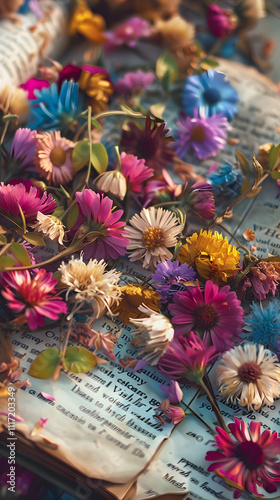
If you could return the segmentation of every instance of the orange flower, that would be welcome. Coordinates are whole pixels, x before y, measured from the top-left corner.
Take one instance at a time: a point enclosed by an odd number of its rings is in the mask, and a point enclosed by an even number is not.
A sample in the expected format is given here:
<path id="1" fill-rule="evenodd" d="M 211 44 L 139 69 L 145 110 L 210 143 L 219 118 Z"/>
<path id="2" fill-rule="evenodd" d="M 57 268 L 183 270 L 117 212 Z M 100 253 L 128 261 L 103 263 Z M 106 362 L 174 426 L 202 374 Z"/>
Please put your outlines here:
<path id="1" fill-rule="evenodd" d="M 138 285 L 128 284 L 127 286 L 121 287 L 122 295 L 119 301 L 118 306 L 116 303 L 111 309 L 112 313 L 119 316 L 117 317 L 126 325 L 130 324 L 130 319 L 143 318 L 147 315 L 139 310 L 138 307 L 143 304 L 145 305 L 154 311 L 159 311 L 160 307 L 160 295 L 156 292 L 146 286 L 142 286 Z"/>
<path id="2" fill-rule="evenodd" d="M 103 32 L 106 26 L 103 17 L 99 15 L 93 13 L 87 5 L 86 1 L 80 0 L 77 5 L 73 12 L 71 20 L 69 29 L 70 35 L 74 35 L 78 32 L 90 41 L 94 43 L 101 43 L 105 41 L 105 36 L 104 38 Z"/>

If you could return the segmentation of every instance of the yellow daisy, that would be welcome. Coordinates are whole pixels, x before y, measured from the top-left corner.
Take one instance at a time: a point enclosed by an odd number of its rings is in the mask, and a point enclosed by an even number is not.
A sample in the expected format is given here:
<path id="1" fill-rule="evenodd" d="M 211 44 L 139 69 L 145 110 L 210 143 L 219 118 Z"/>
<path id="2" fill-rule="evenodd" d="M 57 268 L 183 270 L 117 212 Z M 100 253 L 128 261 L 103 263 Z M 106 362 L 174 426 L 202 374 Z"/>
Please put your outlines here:
<path id="1" fill-rule="evenodd" d="M 195 265 L 198 273 L 204 279 L 213 281 L 215 283 L 227 282 L 227 278 L 233 276 L 237 269 L 240 259 L 240 254 L 234 245 L 230 245 L 227 238 L 215 231 L 213 235 L 211 231 L 201 230 L 199 234 L 195 233 L 190 237 L 187 240 L 186 244 L 182 245 L 178 255 L 179 262 L 188 264 L 192 266 Z"/>
<path id="2" fill-rule="evenodd" d="M 128 284 L 127 286 L 121 287 L 122 296 L 119 300 L 118 304 L 114 304 L 114 305 L 111 309 L 113 314 L 116 314 L 123 324 L 127 325 L 130 323 L 130 319 L 134 319 L 143 318 L 147 316 L 137 308 L 143 304 L 148 307 L 154 311 L 160 311 L 160 295 L 152 289 L 146 286 L 142 286 L 138 285 Z"/>

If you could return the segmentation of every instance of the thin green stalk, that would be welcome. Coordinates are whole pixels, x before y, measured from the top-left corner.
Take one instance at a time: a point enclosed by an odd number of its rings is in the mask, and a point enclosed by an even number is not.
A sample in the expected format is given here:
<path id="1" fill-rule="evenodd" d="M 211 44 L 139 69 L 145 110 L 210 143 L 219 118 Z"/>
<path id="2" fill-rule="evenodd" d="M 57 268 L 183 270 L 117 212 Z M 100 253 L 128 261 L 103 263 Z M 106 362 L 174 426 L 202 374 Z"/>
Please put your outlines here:
<path id="1" fill-rule="evenodd" d="M 207 396 L 210 403 L 214 412 L 219 426 L 223 428 L 227 433 L 229 431 L 228 430 L 220 411 L 218 404 L 211 392 L 204 382 L 202 378 L 199 382 L 201 387 Z"/>

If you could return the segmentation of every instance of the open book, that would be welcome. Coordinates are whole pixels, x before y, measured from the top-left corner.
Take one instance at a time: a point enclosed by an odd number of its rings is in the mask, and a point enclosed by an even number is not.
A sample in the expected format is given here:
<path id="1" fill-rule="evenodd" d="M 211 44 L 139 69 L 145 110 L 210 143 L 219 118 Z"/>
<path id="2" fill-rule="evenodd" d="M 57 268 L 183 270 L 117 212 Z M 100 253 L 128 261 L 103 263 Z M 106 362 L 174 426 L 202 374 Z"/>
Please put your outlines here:
<path id="1" fill-rule="evenodd" d="M 234 494 L 223 481 L 213 473 L 207 472 L 208 463 L 204 459 L 207 450 L 211 449 L 212 435 L 199 419 L 188 415 L 176 428 L 171 424 L 161 425 L 154 417 L 156 409 L 165 396 L 159 386 L 168 384 L 167 379 L 152 368 L 147 367 L 137 372 L 125 371 L 117 362 L 121 357 L 138 355 L 130 342 L 131 326 L 125 327 L 117 319 L 113 321 L 105 317 L 96 322 L 94 328 L 104 331 L 122 332 L 115 352 L 116 360 L 99 365 L 86 374 L 62 373 L 59 381 L 31 379 L 32 387 L 16 391 L 16 414 L 25 420 L 16 423 L 17 437 L 15 444 L 18 451 L 75 482 L 78 487 L 74 493 L 78 498 L 82 498 L 81 488 L 94 489 L 106 498 L 116 498 L 120 500 L 141 500 L 153 498 L 176 499 L 228 500 Z M 280 137 L 275 128 L 279 125 L 280 107 L 280 96 L 254 73 L 232 63 L 222 63 L 219 69 L 224 70 L 239 93 L 241 100 L 239 112 L 232 124 L 231 136 L 239 139 L 238 149 L 250 159 L 252 150 L 256 151 L 259 145 L 266 142 L 280 143 Z M 231 230 L 241 238 L 244 230 L 248 227 L 255 231 L 259 255 L 278 254 L 280 246 L 280 225 L 279 221 L 280 193 L 275 182 L 267 180 L 258 196 L 244 201 L 236 208 L 234 217 L 229 223 Z M 16 358 L 23 358 L 22 366 L 27 372 L 34 358 L 45 348 L 58 346 L 58 334 L 56 330 L 47 329 L 43 332 L 13 334 L 12 340 Z M 238 416 L 249 422 L 253 419 L 260 421 L 264 429 L 280 430 L 280 402 L 275 401 L 275 405 L 253 412 L 221 403 L 222 412 L 226 421 Z M 184 389 L 184 401 L 208 422 L 214 425 L 215 419 L 206 397 L 197 397 L 196 388 L 186 385 Z M 124 260 L 120 265 L 124 281 L 131 282 L 132 278 L 127 273 L 145 278 L 145 273 L 141 267 Z M 236 147 L 228 145 L 215 161 L 234 160 Z M 31 431 L 40 418 L 49 419 L 41 434 L 31 436 Z M 198 172 L 205 173 L 212 164 L 210 160 L 196 165 Z M 7 416 L 0 413 L 0 425 L 7 431 Z M 6 412 L 6 402 L 3 397 L 0 401 L 0 412 Z M 2 443 L 7 444 L 7 433 L 3 432 L 0 436 Z M 54 396 L 54 402 L 44 398 L 42 392 Z M 250 498 L 246 493 L 241 498 Z"/>

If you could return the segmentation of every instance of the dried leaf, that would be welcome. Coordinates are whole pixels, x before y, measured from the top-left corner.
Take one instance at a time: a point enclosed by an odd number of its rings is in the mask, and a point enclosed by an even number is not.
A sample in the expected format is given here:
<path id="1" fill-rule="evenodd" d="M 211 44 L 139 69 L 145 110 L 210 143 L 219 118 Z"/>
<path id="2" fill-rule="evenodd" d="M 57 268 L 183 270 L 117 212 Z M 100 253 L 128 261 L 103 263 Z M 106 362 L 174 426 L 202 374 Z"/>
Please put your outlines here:
<path id="1" fill-rule="evenodd" d="M 237 150 L 236 151 L 236 156 L 239 163 L 240 167 L 242 171 L 245 176 L 249 174 L 250 170 L 249 163 L 247 159 L 244 154 Z"/>
<path id="2" fill-rule="evenodd" d="M 258 182 L 259 183 L 263 176 L 263 168 L 262 166 L 256 158 L 254 152 L 253 153 L 253 164 L 255 175 L 255 179 L 253 187 L 257 186 Z"/>
<path id="3" fill-rule="evenodd" d="M 247 241 L 253 241 L 255 239 L 255 235 L 254 231 L 248 228 L 247 227 L 243 233 L 243 238 Z"/>

